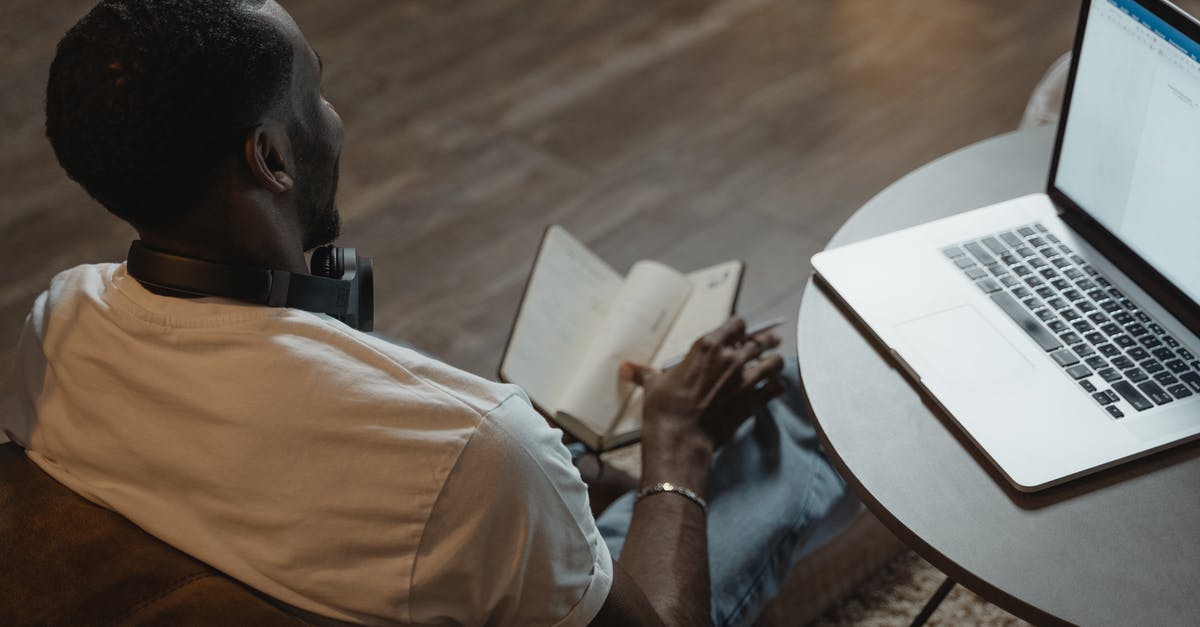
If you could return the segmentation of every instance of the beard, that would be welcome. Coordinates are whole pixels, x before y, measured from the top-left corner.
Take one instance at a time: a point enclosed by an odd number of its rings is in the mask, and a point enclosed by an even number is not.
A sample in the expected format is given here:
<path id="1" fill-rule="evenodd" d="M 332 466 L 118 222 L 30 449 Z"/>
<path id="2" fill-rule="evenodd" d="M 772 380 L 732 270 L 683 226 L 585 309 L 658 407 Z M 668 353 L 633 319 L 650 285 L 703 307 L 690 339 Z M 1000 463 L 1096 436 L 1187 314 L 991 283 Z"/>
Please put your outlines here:
<path id="1" fill-rule="evenodd" d="M 289 136 L 298 154 L 296 186 L 297 213 L 301 223 L 303 248 L 306 252 L 334 241 L 340 234 L 340 217 L 335 200 L 338 183 L 340 164 L 340 147 L 332 146 L 314 131 L 297 122 L 288 126 Z"/>
<path id="2" fill-rule="evenodd" d="M 305 251 L 331 243 L 340 236 L 340 215 L 336 205 L 335 197 L 338 181 L 338 161 L 335 160 L 326 185 L 317 185 L 325 181 L 311 173 L 305 178 L 312 182 L 301 190 L 299 198 L 303 230 L 303 246 Z"/>

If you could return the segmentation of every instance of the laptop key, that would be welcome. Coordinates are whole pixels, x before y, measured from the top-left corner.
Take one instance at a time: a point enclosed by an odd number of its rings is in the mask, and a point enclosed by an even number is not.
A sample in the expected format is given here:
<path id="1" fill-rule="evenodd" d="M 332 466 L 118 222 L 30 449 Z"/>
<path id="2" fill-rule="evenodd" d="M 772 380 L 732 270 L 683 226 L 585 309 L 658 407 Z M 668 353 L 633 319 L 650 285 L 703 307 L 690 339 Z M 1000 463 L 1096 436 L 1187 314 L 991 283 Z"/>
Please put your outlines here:
<path id="1" fill-rule="evenodd" d="M 987 277 L 987 273 L 976 266 L 966 269 L 967 276 L 973 280 L 977 280 L 982 278 Z"/>
<path id="2" fill-rule="evenodd" d="M 1172 360 L 1176 358 L 1175 353 L 1168 348 L 1164 347 L 1160 347 L 1153 350 L 1152 353 L 1154 356 L 1161 360 Z"/>
<path id="3" fill-rule="evenodd" d="M 1170 402 L 1174 399 L 1153 381 L 1146 381 L 1138 385 L 1139 389 L 1153 400 L 1157 405 L 1163 405 Z"/>
<path id="4" fill-rule="evenodd" d="M 1173 373 L 1178 374 L 1189 371 L 1190 370 L 1186 363 L 1178 359 L 1166 362 L 1166 367 L 1170 369 Z"/>
<path id="5" fill-rule="evenodd" d="M 1142 361 L 1150 359 L 1150 354 L 1143 349 L 1144 348 L 1136 347 L 1129 350 L 1128 353 L 1129 357 L 1137 361 Z"/>
<path id="6" fill-rule="evenodd" d="M 972 255 L 985 265 L 997 263 L 997 260 L 977 242 L 967 242 L 964 246 Z"/>
<path id="7" fill-rule="evenodd" d="M 1010 275 L 1007 275 L 1000 278 L 1001 283 L 1007 287 L 1011 289 L 1025 289 L 1018 280 Z"/>
<path id="8" fill-rule="evenodd" d="M 1075 355 L 1068 351 L 1064 350 L 1056 350 L 1050 353 L 1050 354 L 1060 366 L 1065 368 L 1079 363 L 1079 359 Z"/>
<path id="9" fill-rule="evenodd" d="M 1120 356 L 1112 359 L 1112 364 L 1116 367 L 1120 369 L 1125 370 L 1133 367 L 1134 363 L 1128 357 Z"/>
<path id="10" fill-rule="evenodd" d="M 1097 391 L 1097 389 L 1091 381 L 1084 379 L 1079 382 L 1082 388 L 1089 393 L 1093 393 Z"/>
<path id="11" fill-rule="evenodd" d="M 1064 343 L 1070 345 L 1079 343 L 1083 340 L 1075 333 L 1071 332 L 1067 332 L 1060 335 L 1060 340 Z"/>
<path id="12" fill-rule="evenodd" d="M 1007 247 L 994 237 L 991 236 L 983 238 L 982 242 L 989 250 L 997 255 L 1003 254 L 1008 251 Z"/>
<path id="13" fill-rule="evenodd" d="M 1135 383 L 1145 381 L 1149 378 L 1147 374 L 1140 369 L 1135 368 L 1125 371 L 1125 376 Z"/>
<path id="14" fill-rule="evenodd" d="M 999 235 L 1000 239 L 1014 248 L 1023 245 L 1023 240 L 1012 232 L 1004 232 Z"/>
<path id="15" fill-rule="evenodd" d="M 1106 394 L 1102 392 L 1092 394 L 1092 396 L 1096 401 L 1102 405 L 1108 405 L 1115 401 L 1110 400 Z"/>
<path id="16" fill-rule="evenodd" d="M 1186 385 L 1179 384 L 1174 386 L 1168 387 L 1167 389 L 1176 399 L 1180 399 L 1193 395 Z"/>
<path id="17" fill-rule="evenodd" d="M 1106 368 L 1098 371 L 1098 374 L 1107 382 L 1111 383 L 1122 380 L 1121 374 L 1117 370 L 1110 368 Z"/>
<path id="18" fill-rule="evenodd" d="M 1097 369 L 1106 368 L 1107 362 L 1102 357 L 1096 356 L 1085 359 L 1085 363 L 1086 363 L 1091 367 Z"/>
<path id="19" fill-rule="evenodd" d="M 986 293 L 991 293 L 1000 291 L 1002 288 L 999 283 L 989 278 L 985 278 L 976 282 L 980 289 Z"/>
<path id="20" fill-rule="evenodd" d="M 1120 354 L 1120 352 L 1118 348 L 1111 344 L 1101 344 L 1097 346 L 1097 350 L 1102 354 L 1109 357 Z"/>
<path id="21" fill-rule="evenodd" d="M 1027 237 L 1031 237 L 1035 235 L 1035 233 L 1032 228 L 1027 226 L 1025 227 L 1021 227 L 1016 230 L 1022 236 Z"/>
<path id="22" fill-rule="evenodd" d="M 1200 392 L 1200 374 L 1193 372 L 1180 374 L 1179 378 L 1185 382 L 1193 391 Z"/>
<path id="23" fill-rule="evenodd" d="M 1051 331 L 1057 334 L 1060 333 L 1065 332 L 1068 328 L 1065 322 L 1058 320 L 1052 320 L 1047 323 L 1047 325 Z"/>
<path id="24" fill-rule="evenodd" d="M 1151 360 L 1147 360 L 1139 363 L 1139 366 L 1143 369 L 1152 374 L 1164 371 L 1164 366 L 1157 361 Z"/>
<path id="25" fill-rule="evenodd" d="M 1124 414 L 1118 407 L 1111 405 L 1105 407 L 1106 411 L 1115 418 L 1119 419 L 1124 417 Z"/>
<path id="26" fill-rule="evenodd" d="M 1138 411 L 1145 411 L 1154 407 L 1154 404 L 1148 400 L 1130 383 L 1126 381 L 1119 381 L 1112 383 L 1112 387 L 1121 397 Z"/>
<path id="27" fill-rule="evenodd" d="M 1164 370 L 1152 376 L 1153 378 L 1162 385 L 1168 386 L 1179 383 L 1179 379 L 1169 372 Z"/>
<path id="28" fill-rule="evenodd" d="M 1067 373 L 1075 379 L 1082 379 L 1092 375 L 1092 371 L 1082 364 L 1080 364 L 1067 368 Z"/>
<path id="29" fill-rule="evenodd" d="M 1093 355 L 1095 352 L 1091 345 L 1086 343 L 1081 343 L 1076 345 L 1072 346 L 1072 350 L 1079 356 L 1083 358 Z"/>

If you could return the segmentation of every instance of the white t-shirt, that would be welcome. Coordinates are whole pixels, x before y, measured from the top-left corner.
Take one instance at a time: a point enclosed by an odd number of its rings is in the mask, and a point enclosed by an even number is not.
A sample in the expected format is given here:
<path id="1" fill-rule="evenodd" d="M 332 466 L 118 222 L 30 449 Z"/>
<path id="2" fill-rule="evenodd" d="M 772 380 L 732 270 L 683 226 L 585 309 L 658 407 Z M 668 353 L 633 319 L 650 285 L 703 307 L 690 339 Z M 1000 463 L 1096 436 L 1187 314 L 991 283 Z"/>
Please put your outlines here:
<path id="1" fill-rule="evenodd" d="M 124 264 L 84 265 L 61 273 L 35 303 L 19 343 L 14 390 L 5 409 L 7 432 L 41 468 L 81 495 L 123 515 L 148 532 L 258 590 L 301 609 L 345 621 L 371 623 L 530 625 L 585 625 L 596 615 L 611 588 L 612 560 L 590 513 L 586 491 L 556 430 L 547 426 L 518 387 L 490 382 L 346 326 L 327 316 L 210 298 L 190 300 L 156 296 L 127 275 Z"/>

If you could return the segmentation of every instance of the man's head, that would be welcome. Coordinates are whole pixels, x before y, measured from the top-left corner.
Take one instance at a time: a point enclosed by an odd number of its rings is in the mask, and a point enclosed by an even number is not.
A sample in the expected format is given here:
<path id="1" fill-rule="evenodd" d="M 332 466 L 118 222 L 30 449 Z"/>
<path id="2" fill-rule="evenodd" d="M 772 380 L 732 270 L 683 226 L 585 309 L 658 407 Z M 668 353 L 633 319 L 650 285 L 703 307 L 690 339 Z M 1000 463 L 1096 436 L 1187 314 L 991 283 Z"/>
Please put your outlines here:
<path id="1" fill-rule="evenodd" d="M 229 232 L 231 238 L 260 238 L 264 235 L 232 232 L 246 227 L 293 232 L 307 250 L 337 237 L 338 219 L 334 201 L 342 136 L 340 119 L 320 94 L 320 61 L 288 14 L 272 0 L 104 0 L 64 36 L 52 64 L 47 89 L 47 135 L 63 168 L 100 203 L 143 233 Z M 244 217 L 245 207 L 273 215 Z"/>

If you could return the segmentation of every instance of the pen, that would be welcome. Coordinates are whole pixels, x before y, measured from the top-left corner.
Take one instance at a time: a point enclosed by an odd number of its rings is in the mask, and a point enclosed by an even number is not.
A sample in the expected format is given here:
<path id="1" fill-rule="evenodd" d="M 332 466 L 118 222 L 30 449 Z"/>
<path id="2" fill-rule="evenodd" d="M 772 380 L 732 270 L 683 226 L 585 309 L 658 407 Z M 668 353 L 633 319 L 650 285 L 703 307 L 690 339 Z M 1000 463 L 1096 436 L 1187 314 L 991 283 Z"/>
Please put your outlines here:
<path id="1" fill-rule="evenodd" d="M 744 332 L 744 336 L 748 337 L 770 330 L 783 324 L 787 321 L 783 318 L 773 318 L 750 327 Z M 666 361 L 663 365 L 661 369 L 665 371 L 676 366 L 683 361 L 686 355 L 679 355 Z"/>

